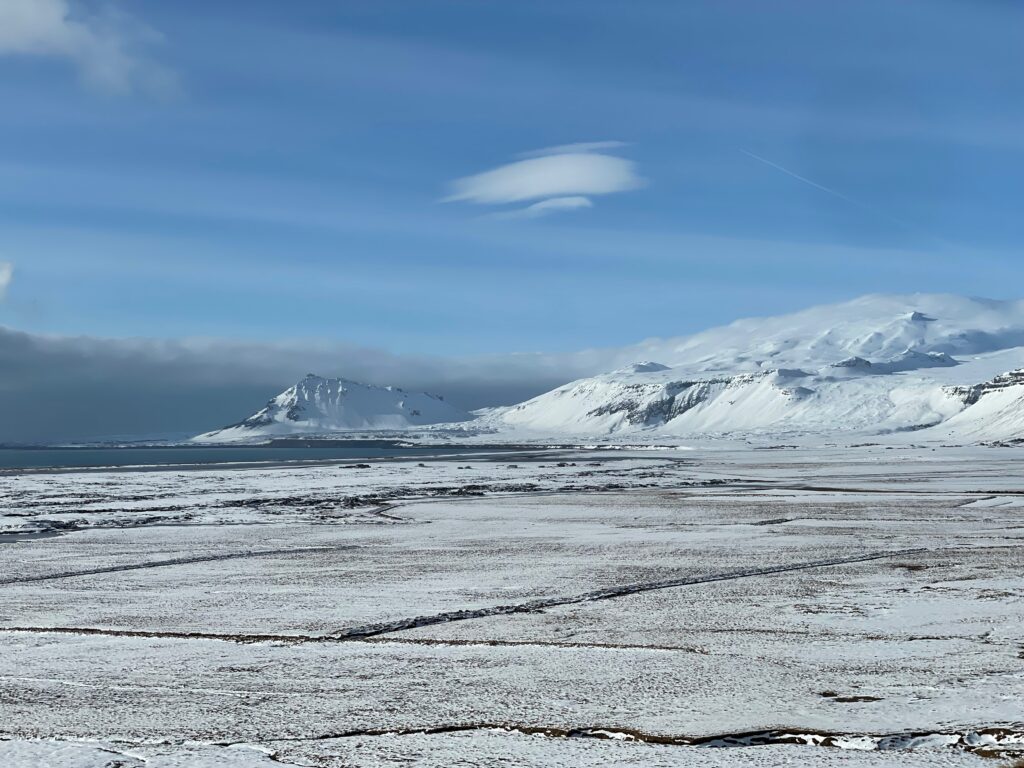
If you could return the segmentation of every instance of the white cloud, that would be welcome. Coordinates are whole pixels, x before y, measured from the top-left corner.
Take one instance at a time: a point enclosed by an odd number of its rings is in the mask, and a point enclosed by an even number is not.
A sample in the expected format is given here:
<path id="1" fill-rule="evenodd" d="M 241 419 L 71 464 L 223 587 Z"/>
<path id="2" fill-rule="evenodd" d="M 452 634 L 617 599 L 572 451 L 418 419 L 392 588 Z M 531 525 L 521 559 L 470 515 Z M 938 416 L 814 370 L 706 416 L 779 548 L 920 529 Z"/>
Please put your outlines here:
<path id="1" fill-rule="evenodd" d="M 512 163 L 475 175 L 457 179 L 452 184 L 453 193 L 444 201 L 464 201 L 479 204 L 506 204 L 546 198 L 560 198 L 602 195 L 635 189 L 643 185 L 643 179 L 637 174 L 634 163 L 626 159 L 604 154 L 574 151 L 560 154 L 549 154 Z"/>
<path id="2" fill-rule="evenodd" d="M 13 278 L 14 266 L 11 262 L 0 262 L 0 302 L 6 297 L 7 290 Z"/>
<path id="3" fill-rule="evenodd" d="M 79 11 L 66 0 L 0 0 L 0 55 L 32 55 L 64 58 L 74 63 L 83 81 L 89 85 L 108 92 L 120 93 L 147 91 L 163 95 L 173 93 L 177 86 L 173 73 L 140 55 L 138 49 L 160 38 L 157 33 L 109 7 L 101 14 L 89 15 Z"/>
<path id="4" fill-rule="evenodd" d="M 547 215 L 555 212 L 586 208 L 594 206 L 591 200 L 584 196 L 569 196 L 546 199 L 523 208 L 495 214 L 502 218 L 535 218 Z"/>

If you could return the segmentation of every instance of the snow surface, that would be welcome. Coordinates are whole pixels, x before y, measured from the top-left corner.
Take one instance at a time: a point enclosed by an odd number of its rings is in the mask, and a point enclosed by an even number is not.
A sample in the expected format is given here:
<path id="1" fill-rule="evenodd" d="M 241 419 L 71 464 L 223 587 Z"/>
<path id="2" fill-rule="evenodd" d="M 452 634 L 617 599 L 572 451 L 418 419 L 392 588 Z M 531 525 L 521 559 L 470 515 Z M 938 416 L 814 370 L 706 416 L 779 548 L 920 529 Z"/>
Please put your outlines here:
<path id="1" fill-rule="evenodd" d="M 516 458 L 404 461 L 275 468 L 5 474 L 0 479 L 8 531 L 23 523 L 39 533 L 0 541 L 0 766 L 267 766 L 512 765 L 541 766 L 955 766 L 1013 764 L 1024 748 L 1024 602 L 1019 463 L 1024 449 L 975 446 L 939 449 L 874 445 L 859 448 L 663 451 L 534 451 Z M 44 521 L 76 516 L 82 524 L 47 532 Z M 500 611 L 501 606 L 530 606 L 548 600 L 543 610 Z M 797 743 L 758 745 L 775 733 Z M 195 513 L 190 521 L 158 517 Z M 350 631 L 384 626 L 376 635 Z"/>
<path id="2" fill-rule="evenodd" d="M 459 735 L 393 735 L 361 740 L 343 739 L 321 742 L 315 750 L 306 745 L 285 744 L 274 757 L 243 747 L 206 745 L 125 747 L 115 744 L 45 740 L 0 742 L 0 763 L 7 768 L 238 768 L 280 768 L 284 766 L 334 766 L 344 768 L 359 766 L 415 765 L 421 768 L 450 768 L 454 766 L 517 766 L 524 768 L 724 768 L 787 766 L 818 768 L 987 768 L 992 762 L 966 753 L 935 749 L 916 751 L 867 752 L 782 745 L 728 749 L 690 749 L 659 745 L 624 743 L 614 740 L 552 739 L 542 736 L 485 731 Z M 316 763 L 305 762 L 311 754 Z"/>

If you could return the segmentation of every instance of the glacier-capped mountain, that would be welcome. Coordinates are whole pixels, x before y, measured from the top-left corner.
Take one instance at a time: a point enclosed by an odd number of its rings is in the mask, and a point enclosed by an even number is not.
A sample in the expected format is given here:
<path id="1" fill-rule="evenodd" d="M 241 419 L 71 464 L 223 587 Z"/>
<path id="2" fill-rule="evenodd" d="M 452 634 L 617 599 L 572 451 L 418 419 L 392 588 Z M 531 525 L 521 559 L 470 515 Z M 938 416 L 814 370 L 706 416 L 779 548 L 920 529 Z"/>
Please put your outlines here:
<path id="1" fill-rule="evenodd" d="M 631 360 L 654 360 L 672 367 L 695 371 L 751 372 L 765 368 L 820 368 L 854 356 L 873 361 L 890 361 L 909 350 L 916 353 L 944 353 L 958 359 L 1024 346 L 1024 301 L 1001 301 L 944 294 L 910 294 L 906 295 L 869 295 L 844 303 L 818 306 L 787 315 L 743 319 L 689 336 L 650 340 L 628 348 Z"/>
<path id="2" fill-rule="evenodd" d="M 572 382 L 516 406 L 488 410 L 480 417 L 496 429 L 524 433 L 696 436 L 922 432 L 921 438 L 979 440 L 1024 438 L 1024 349 L 1024 303 L 926 294 L 903 296 L 869 296 L 841 304 L 817 307 L 785 316 L 742 320 L 688 337 L 645 342 L 630 349 L 653 360 Z"/>

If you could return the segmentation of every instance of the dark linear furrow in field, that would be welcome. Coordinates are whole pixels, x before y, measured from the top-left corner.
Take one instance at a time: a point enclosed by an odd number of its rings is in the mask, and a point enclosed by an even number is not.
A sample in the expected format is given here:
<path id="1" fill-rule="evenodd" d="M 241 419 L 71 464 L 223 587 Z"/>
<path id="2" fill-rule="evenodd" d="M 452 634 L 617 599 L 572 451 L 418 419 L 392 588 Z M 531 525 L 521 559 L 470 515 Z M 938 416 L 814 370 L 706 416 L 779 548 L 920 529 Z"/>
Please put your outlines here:
<path id="1" fill-rule="evenodd" d="M 155 637 L 222 640 L 238 642 L 277 642 L 300 643 L 362 640 L 408 629 L 492 616 L 537 612 L 547 608 L 598 601 L 664 589 L 856 563 L 925 552 L 924 547 L 869 553 L 847 558 L 838 558 L 724 573 L 615 586 L 571 596 L 537 599 L 522 603 L 448 612 L 353 627 L 317 636 L 272 634 L 219 633 L 100 629 L 96 628 L 46 627 L 2 627 L 0 632 L 48 632 L 133 637 Z M 264 555 L 313 551 L 338 548 L 318 548 L 266 551 L 259 553 Z M 159 564 L 173 564 L 202 561 L 202 558 L 163 562 Z M 103 573 L 122 568 L 96 570 L 89 573 Z M 225 559 L 230 556 L 222 555 L 205 559 Z M 240 553 L 232 557 L 246 556 Z"/>
<path id="2" fill-rule="evenodd" d="M 619 726 L 562 727 L 507 723 L 461 723 L 447 725 L 392 729 L 374 729 L 356 730 L 302 737 L 260 737 L 260 742 L 269 744 L 412 735 L 439 735 L 486 731 L 505 734 L 539 735 L 554 738 L 577 738 L 621 741 L 675 746 L 720 748 L 764 746 L 779 744 L 881 751 L 909 749 L 923 741 L 935 746 L 945 746 L 969 751 L 1016 750 L 1024 743 L 1024 731 L 1017 727 L 991 726 L 960 730 L 900 731 L 885 733 L 831 732 L 800 728 L 783 728 L 699 736 L 657 734 Z M 215 746 L 232 746 L 236 742 L 219 742 Z"/>
<path id="3" fill-rule="evenodd" d="M 389 644 L 425 646 L 482 647 L 536 647 L 570 649 L 596 649 L 707 653 L 705 649 L 695 646 L 681 646 L 645 644 L 528 640 L 519 640 L 404 638 L 379 637 L 358 639 L 350 639 L 316 635 L 217 633 L 202 632 L 147 630 L 126 630 L 84 627 L 55 626 L 51 627 L 0 627 L 0 633 L 23 634 L 61 634 L 87 636 L 197 640 L 214 640 L 244 644 L 271 642 L 291 645 L 308 644 L 338 644 L 342 643 Z"/>
<path id="4" fill-rule="evenodd" d="M 328 635 L 338 639 L 361 639 L 421 627 L 493 616 L 537 612 L 548 608 L 611 599 L 650 591 L 746 578 L 868 561 L 924 552 L 924 547 L 871 553 L 845 558 L 837 558 L 756 569 L 735 571 L 695 577 L 689 576 L 673 579 L 616 586 L 565 597 L 542 598 L 516 604 L 494 606 L 486 608 L 461 610 L 342 629 Z"/>
<path id="5" fill-rule="evenodd" d="M 0 633 L 19 634 L 59 634 L 83 636 L 96 636 L 118 638 L 171 639 L 190 640 L 213 640 L 245 644 L 267 642 L 290 643 L 296 644 L 322 641 L 341 642 L 317 636 L 262 633 L 224 633 L 170 630 L 140 630 L 87 627 L 53 626 L 47 627 L 12 626 L 0 628 Z"/>
<path id="6" fill-rule="evenodd" d="M 0 579 L 0 586 L 13 584 L 44 581 L 75 577 L 190 564 L 281 555 L 310 553 L 354 549 L 355 545 L 322 546 L 275 549 L 269 550 L 258 550 L 230 553 L 184 557 L 115 566 L 110 566 L 46 574 Z"/>

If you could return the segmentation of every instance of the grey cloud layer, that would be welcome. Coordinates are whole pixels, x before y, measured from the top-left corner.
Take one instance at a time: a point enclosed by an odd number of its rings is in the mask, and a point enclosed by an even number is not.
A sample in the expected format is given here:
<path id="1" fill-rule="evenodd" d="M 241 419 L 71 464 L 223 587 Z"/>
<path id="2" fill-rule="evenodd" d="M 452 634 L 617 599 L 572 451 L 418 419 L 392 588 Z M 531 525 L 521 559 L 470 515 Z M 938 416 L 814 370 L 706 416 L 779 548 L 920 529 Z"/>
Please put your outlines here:
<path id="1" fill-rule="evenodd" d="M 201 432 L 242 419 L 307 372 L 442 394 L 456 405 L 468 409 L 518 402 L 570 380 L 632 362 L 638 350 L 594 350 L 562 355 L 513 354 L 454 359 L 402 356 L 379 350 L 338 343 L 287 343 L 263 344 L 213 340 L 104 339 L 87 337 L 49 337 L 0 328 L 0 443 L 39 442 L 111 436 Z"/>

